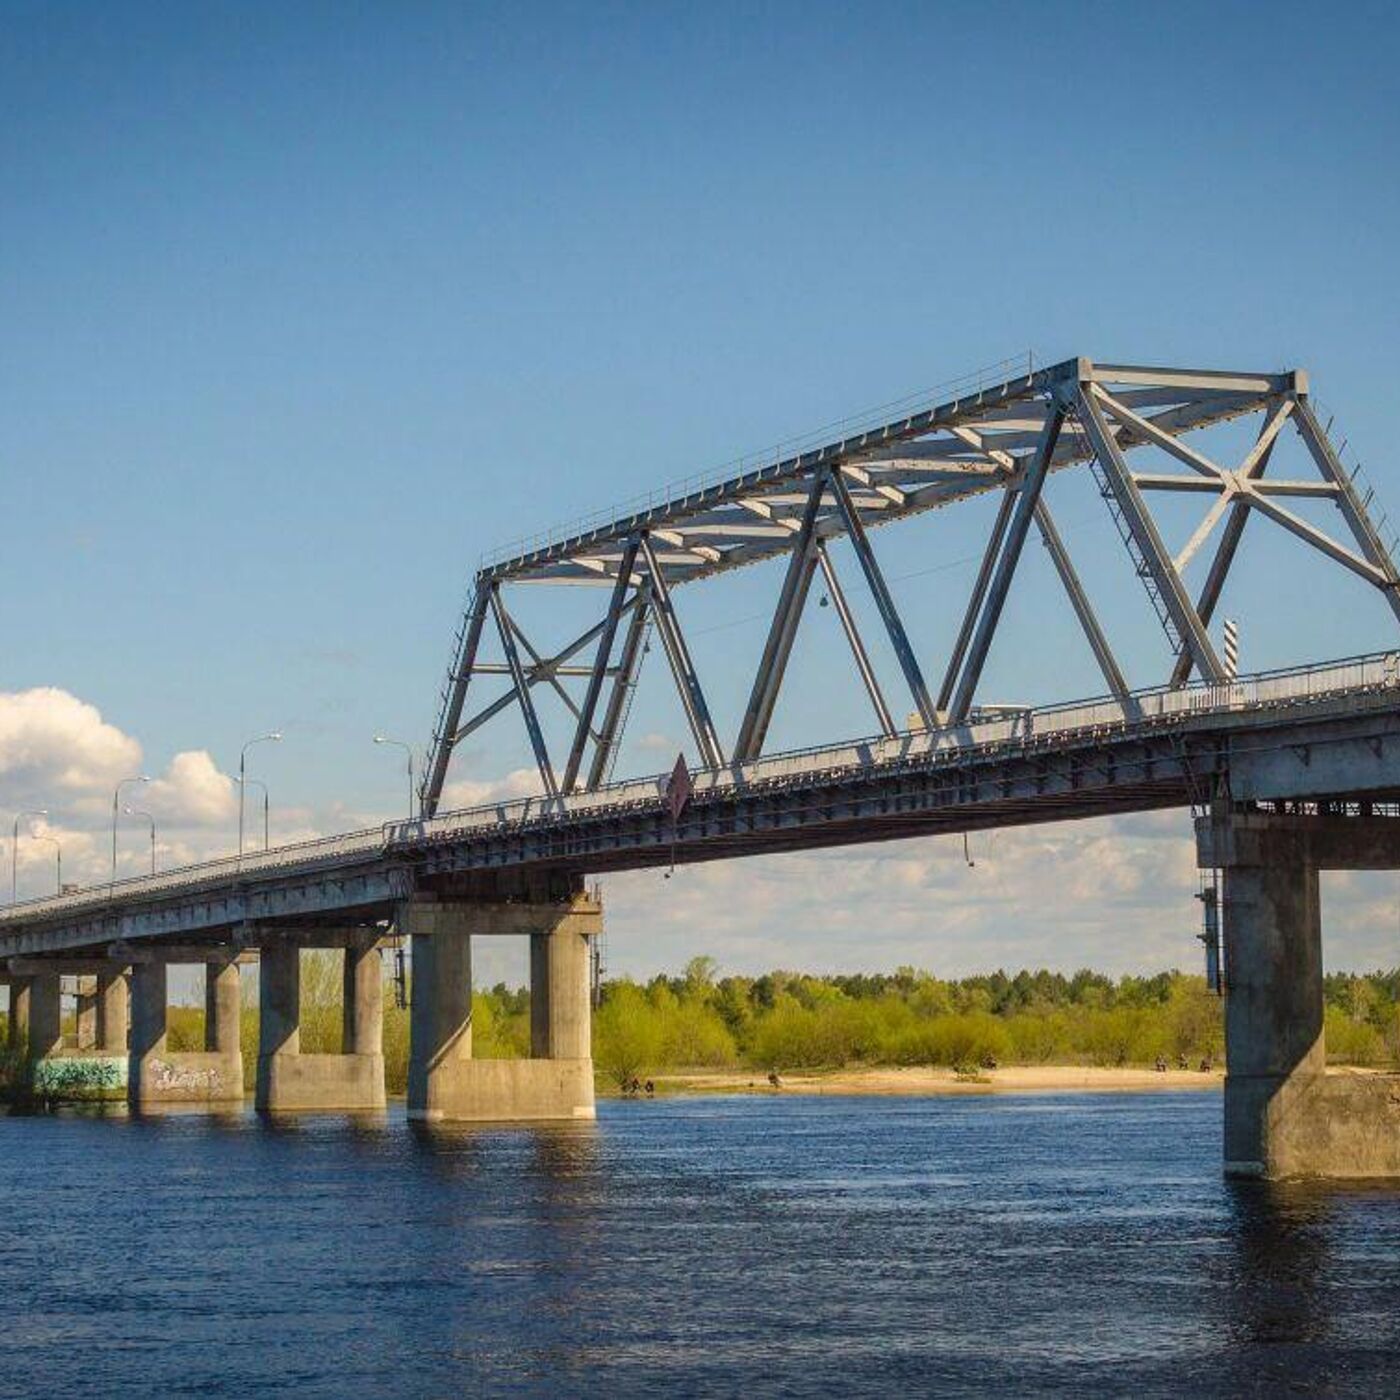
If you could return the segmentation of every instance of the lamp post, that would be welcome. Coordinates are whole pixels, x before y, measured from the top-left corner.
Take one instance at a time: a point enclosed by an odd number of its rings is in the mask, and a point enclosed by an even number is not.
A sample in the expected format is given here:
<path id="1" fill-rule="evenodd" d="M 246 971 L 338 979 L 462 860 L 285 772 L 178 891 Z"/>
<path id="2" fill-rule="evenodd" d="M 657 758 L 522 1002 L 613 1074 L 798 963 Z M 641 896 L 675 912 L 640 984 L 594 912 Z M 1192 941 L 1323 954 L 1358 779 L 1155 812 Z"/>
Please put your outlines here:
<path id="1" fill-rule="evenodd" d="M 407 756 L 408 802 L 408 815 L 411 821 L 414 814 L 414 800 L 415 796 L 414 779 L 414 752 L 411 746 L 405 742 L 380 734 L 374 736 L 373 741 L 376 745 L 388 745 L 398 747 L 404 750 Z"/>
<path id="2" fill-rule="evenodd" d="M 17 813 L 13 823 L 12 834 L 12 904 L 17 902 L 17 851 L 20 821 L 27 817 L 48 817 L 49 813 L 46 809 L 32 809 Z"/>
<path id="3" fill-rule="evenodd" d="M 57 838 L 42 834 L 33 834 L 32 839 L 38 841 L 51 843 L 55 846 L 56 860 L 56 893 L 61 894 L 63 886 L 62 879 L 61 846 Z"/>
<path id="4" fill-rule="evenodd" d="M 240 752 L 239 779 L 239 819 L 238 852 L 240 860 L 243 852 L 244 838 L 246 779 L 246 758 L 248 750 L 259 743 L 268 742 L 280 742 L 282 738 L 281 731 L 274 731 L 255 737 L 244 743 Z"/>
<path id="5" fill-rule="evenodd" d="M 111 879 L 111 884 L 115 884 L 117 873 L 117 838 L 120 804 L 120 794 L 123 787 L 135 783 L 145 784 L 152 781 L 147 774 L 121 779 L 114 788 L 112 807 Z"/>
<path id="6" fill-rule="evenodd" d="M 251 786 L 261 789 L 263 794 L 264 822 L 264 852 L 269 848 L 269 792 L 267 784 L 261 780 L 250 778 L 240 778 L 238 781 L 241 787 Z"/>
<path id="7" fill-rule="evenodd" d="M 144 818 L 149 822 L 150 830 L 150 862 L 152 875 L 156 874 L 156 826 L 154 817 L 148 811 L 126 807 L 123 812 L 128 815 Z"/>

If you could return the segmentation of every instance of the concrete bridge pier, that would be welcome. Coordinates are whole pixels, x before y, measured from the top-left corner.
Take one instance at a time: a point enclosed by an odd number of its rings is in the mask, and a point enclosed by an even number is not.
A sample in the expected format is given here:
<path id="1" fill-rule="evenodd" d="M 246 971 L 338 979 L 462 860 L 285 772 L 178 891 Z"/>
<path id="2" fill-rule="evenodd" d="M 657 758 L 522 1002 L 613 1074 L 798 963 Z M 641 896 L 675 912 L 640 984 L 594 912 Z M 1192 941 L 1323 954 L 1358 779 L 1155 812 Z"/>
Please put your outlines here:
<path id="1" fill-rule="evenodd" d="M 1225 952 L 1227 1073 L 1224 1098 L 1224 1171 L 1228 1176 L 1282 1179 L 1301 1176 L 1351 1178 L 1400 1176 L 1400 1076 L 1326 1069 L 1319 872 L 1325 868 L 1400 868 L 1400 819 L 1357 816 L 1301 815 L 1247 811 L 1204 817 L 1197 828 L 1201 865 L 1222 869 Z"/>
<path id="2" fill-rule="evenodd" d="M 224 987 L 234 987 L 231 1003 L 227 992 L 215 1002 L 216 1022 L 212 1030 L 206 1025 L 206 1045 L 214 1045 L 204 1051 L 170 1051 L 167 1046 L 168 964 L 160 959 L 134 963 L 131 976 L 128 1076 L 128 1102 L 134 1110 L 170 1104 L 234 1104 L 243 1100 L 243 1066 L 238 1044 L 238 967 L 225 949 L 209 954 L 210 977 L 224 977 Z M 105 1034 L 114 1043 L 120 1035 L 120 1006 L 125 997 L 110 984 L 100 1002 L 105 1005 Z"/>
<path id="3" fill-rule="evenodd" d="M 415 898 L 401 905 L 397 927 L 412 938 L 411 1054 L 408 1093 L 408 1116 L 427 1122 L 577 1120 L 595 1117 L 589 975 L 589 940 L 601 931 L 601 905 L 581 893 L 557 902 L 498 902 Z M 514 935 L 530 937 L 532 1058 L 528 1059 L 476 1059 L 471 1054 L 471 939 L 474 933 L 484 936 Z"/>
<path id="4" fill-rule="evenodd" d="M 381 1110 L 386 1103 L 382 1034 L 382 972 L 377 933 L 353 934 L 344 940 L 343 1050 L 340 1054 L 303 1054 L 300 1047 L 300 944 L 292 939 L 266 944 L 262 950 L 260 974 L 260 1040 L 255 1107 L 264 1112 Z"/>

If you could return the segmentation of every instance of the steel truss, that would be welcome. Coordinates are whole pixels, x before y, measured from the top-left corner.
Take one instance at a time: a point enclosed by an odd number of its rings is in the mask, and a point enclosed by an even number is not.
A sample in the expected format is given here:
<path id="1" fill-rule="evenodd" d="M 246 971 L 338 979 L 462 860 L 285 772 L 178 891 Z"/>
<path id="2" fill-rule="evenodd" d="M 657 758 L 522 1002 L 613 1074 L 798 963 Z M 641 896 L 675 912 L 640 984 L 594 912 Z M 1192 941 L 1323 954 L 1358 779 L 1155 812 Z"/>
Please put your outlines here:
<path id="1" fill-rule="evenodd" d="M 1173 651 L 1170 685 L 1228 679 L 1208 630 L 1250 514 L 1257 512 L 1380 590 L 1400 622 L 1400 575 L 1352 478 L 1310 403 L 1306 372 L 1245 373 L 1103 364 L 1082 358 L 1022 374 L 481 568 L 459 630 L 420 796 L 424 816 L 437 812 L 455 746 L 511 706 L 519 708 L 546 794 L 596 789 L 607 777 L 623 731 L 650 630 L 658 633 L 702 769 L 744 763 L 761 755 L 813 579 L 820 572 L 882 733 L 897 729 L 827 546 L 842 537 L 852 548 L 919 720 L 926 728 L 966 722 L 1032 526 L 1049 554 L 1110 693 L 1130 709 L 1129 687 L 1041 492 L 1050 475 L 1076 465 L 1089 465 Z M 936 697 L 930 691 L 869 537 L 871 529 L 991 492 L 1001 493 L 998 510 Z M 789 559 L 732 753 L 727 760 L 673 600 L 677 588 L 785 554 Z M 603 619 L 549 656 L 536 649 L 507 609 L 503 590 L 528 583 L 606 588 L 609 600 Z M 1155 492 L 1193 492 L 1215 497 L 1181 551 L 1171 555 L 1147 503 Z M 1200 430 L 1251 414 L 1260 418 L 1256 439 L 1238 466 L 1221 466 L 1185 439 Z M 573 715 L 574 731 L 562 772 L 557 776 L 531 694 L 541 683 L 553 689 Z M 1278 439 L 1296 430 L 1318 472 L 1317 481 L 1266 477 Z M 1319 498 L 1335 503 L 1356 547 L 1344 544 L 1283 505 L 1288 499 Z M 507 693 L 464 719 L 470 683 L 483 674 L 509 678 Z M 1223 524 L 1203 584 L 1193 599 L 1183 573 Z M 1129 457 L 1146 446 L 1166 454 L 1181 471 L 1135 471 Z M 490 663 L 478 657 L 489 614 L 504 660 Z M 563 682 L 585 682 L 577 700 Z"/>

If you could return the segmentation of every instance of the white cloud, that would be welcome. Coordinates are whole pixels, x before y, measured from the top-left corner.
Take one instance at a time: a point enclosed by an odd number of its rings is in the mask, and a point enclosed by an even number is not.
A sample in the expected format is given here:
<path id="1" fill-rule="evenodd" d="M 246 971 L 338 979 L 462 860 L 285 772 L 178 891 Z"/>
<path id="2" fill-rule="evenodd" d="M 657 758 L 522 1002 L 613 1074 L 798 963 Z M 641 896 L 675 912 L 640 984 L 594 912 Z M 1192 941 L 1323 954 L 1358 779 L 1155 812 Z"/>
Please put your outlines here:
<path id="1" fill-rule="evenodd" d="M 489 803 L 539 795 L 543 792 L 539 772 L 532 768 L 519 768 L 498 779 L 461 779 L 444 785 L 439 808 L 445 811 L 484 805 Z"/>
<path id="2" fill-rule="evenodd" d="M 235 823 L 237 816 L 237 785 L 231 777 L 221 772 L 207 750 L 178 752 L 172 759 L 164 776 L 151 782 L 141 800 L 163 821 L 186 825 L 208 826 Z M 260 798 L 258 790 L 253 788 L 253 798 Z M 253 811 L 253 802 L 250 797 L 249 810 Z"/>
<path id="3" fill-rule="evenodd" d="M 14 693 L 0 693 L 0 782 L 15 805 L 31 804 L 46 805 L 53 794 L 82 794 L 110 785 L 123 776 L 140 770 L 141 748 L 138 742 L 104 720 L 96 707 L 59 688 L 45 687 Z"/>

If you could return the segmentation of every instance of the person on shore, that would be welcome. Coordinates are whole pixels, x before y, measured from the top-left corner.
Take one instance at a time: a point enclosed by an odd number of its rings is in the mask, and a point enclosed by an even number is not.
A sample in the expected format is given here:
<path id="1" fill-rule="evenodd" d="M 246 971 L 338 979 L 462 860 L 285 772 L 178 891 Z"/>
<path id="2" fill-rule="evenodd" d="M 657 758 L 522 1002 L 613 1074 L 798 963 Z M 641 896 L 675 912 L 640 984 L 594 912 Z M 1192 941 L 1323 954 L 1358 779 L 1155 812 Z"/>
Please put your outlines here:
<path id="1" fill-rule="evenodd" d="M 1158 1055 L 1155 1062 L 1155 1071 L 1161 1073 L 1165 1073 L 1168 1067 L 1165 1057 Z"/>
<path id="2" fill-rule="evenodd" d="M 645 1083 L 644 1087 L 646 1096 L 650 1098 L 654 1097 L 655 1089 L 654 1082 L 649 1078 Z"/>
<path id="3" fill-rule="evenodd" d="M 779 1076 L 776 1071 L 770 1071 L 768 1078 L 768 1082 L 771 1087 L 776 1089 L 781 1087 L 781 1081 Z"/>

